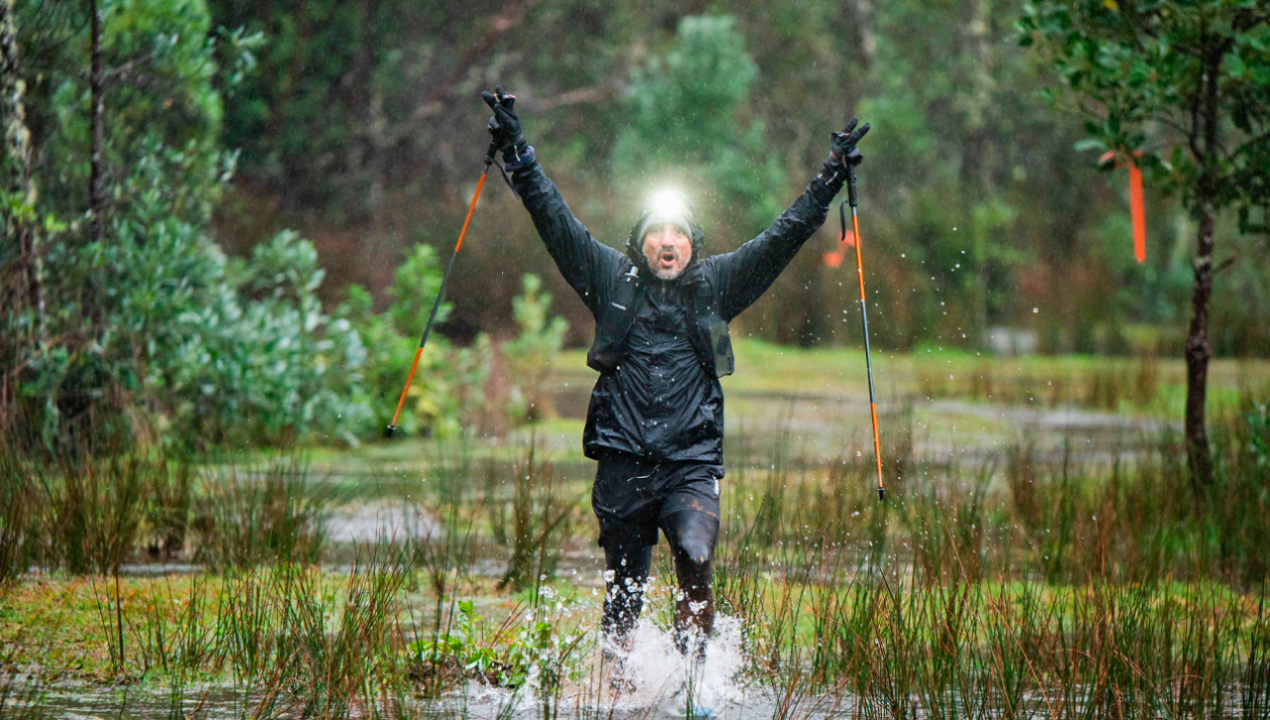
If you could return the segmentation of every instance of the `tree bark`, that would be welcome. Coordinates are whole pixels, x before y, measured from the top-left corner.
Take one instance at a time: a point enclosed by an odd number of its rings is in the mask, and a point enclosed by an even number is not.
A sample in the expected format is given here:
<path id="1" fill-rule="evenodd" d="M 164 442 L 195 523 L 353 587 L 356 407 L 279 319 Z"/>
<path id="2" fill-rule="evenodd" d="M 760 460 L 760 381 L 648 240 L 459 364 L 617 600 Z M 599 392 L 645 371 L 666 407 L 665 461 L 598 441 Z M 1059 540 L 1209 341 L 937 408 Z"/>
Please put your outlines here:
<path id="1" fill-rule="evenodd" d="M 15 244 L 12 250 L 0 254 L 16 259 L 12 271 L 3 281 L 6 288 L 5 304 L 24 296 L 36 313 L 36 347 L 42 346 L 47 333 L 43 293 L 42 261 L 39 230 L 34 220 L 34 207 L 37 195 L 31 172 L 30 133 L 25 123 L 25 84 L 20 75 L 20 55 L 15 0 L 0 0 L 0 116 L 3 120 L 4 151 L 13 162 L 12 175 L 5 184 L 11 197 L 19 199 L 22 206 L 16 214 L 2 210 L 7 239 Z M 21 289 L 24 280 L 26 286 L 24 294 Z"/>
<path id="2" fill-rule="evenodd" d="M 1193 492 L 1202 499 L 1213 482 L 1213 464 L 1206 430 L 1205 411 L 1208 364 L 1211 357 L 1208 328 L 1209 310 L 1214 272 L 1212 259 L 1218 183 L 1213 165 L 1218 153 L 1218 86 L 1222 53 L 1210 51 L 1203 54 L 1204 73 L 1199 91 L 1203 96 L 1199 99 L 1198 130 L 1203 139 L 1202 154 L 1197 158 L 1202 170 L 1197 185 L 1197 202 L 1199 220 L 1192 300 L 1192 316 L 1186 341 L 1187 395 L 1185 418 L 1185 438 Z"/>
<path id="3" fill-rule="evenodd" d="M 1193 492 L 1202 499 L 1213 479 L 1212 464 L 1205 423 L 1206 386 L 1211 349 L 1208 337 L 1208 318 L 1213 276 L 1212 256 L 1214 219 L 1210 210 L 1205 207 L 1201 212 L 1198 235 L 1198 253 L 1194 266 L 1194 282 L 1192 298 L 1192 314 L 1185 349 L 1187 368 L 1187 394 L 1185 414 L 1185 435 Z"/>
<path id="4" fill-rule="evenodd" d="M 105 207 L 103 168 L 104 125 L 103 121 L 105 80 L 101 54 L 101 40 L 102 32 L 99 0 L 91 0 L 90 39 L 91 46 L 90 73 L 90 92 L 91 98 L 90 121 L 91 136 L 90 163 L 90 237 L 92 242 L 101 243 L 105 235 Z M 90 318 L 92 337 L 100 342 L 104 332 L 104 310 L 102 306 L 105 282 L 97 269 L 90 277 L 86 295 L 87 313 Z"/>

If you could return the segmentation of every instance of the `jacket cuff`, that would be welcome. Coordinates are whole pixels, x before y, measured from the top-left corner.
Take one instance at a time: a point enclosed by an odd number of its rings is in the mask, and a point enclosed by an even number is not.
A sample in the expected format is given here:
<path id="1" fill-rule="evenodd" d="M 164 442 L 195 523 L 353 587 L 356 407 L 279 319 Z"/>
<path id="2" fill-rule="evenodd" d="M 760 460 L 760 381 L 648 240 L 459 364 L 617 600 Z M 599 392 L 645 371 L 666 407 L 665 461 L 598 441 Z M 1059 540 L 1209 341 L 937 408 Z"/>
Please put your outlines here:
<path id="1" fill-rule="evenodd" d="M 827 208 L 833 200 L 836 195 L 842 188 L 843 181 L 840 177 L 836 176 L 827 182 L 818 174 L 807 187 L 807 192 L 821 205 Z"/>
<path id="2" fill-rule="evenodd" d="M 526 145 L 524 149 L 518 152 L 518 156 L 510 152 L 504 153 L 504 172 L 511 173 L 528 167 L 536 161 L 534 149 L 532 145 Z"/>

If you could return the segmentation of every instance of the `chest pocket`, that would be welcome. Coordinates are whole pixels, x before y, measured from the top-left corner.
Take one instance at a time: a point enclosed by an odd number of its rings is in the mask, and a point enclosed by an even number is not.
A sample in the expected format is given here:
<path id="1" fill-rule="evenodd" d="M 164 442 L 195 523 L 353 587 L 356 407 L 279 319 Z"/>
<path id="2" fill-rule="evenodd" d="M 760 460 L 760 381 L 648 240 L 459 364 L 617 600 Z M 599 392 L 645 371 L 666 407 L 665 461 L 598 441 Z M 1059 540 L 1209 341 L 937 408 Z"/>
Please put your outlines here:
<path id="1" fill-rule="evenodd" d="M 728 325 L 720 316 L 718 310 L 718 299 L 710 283 L 703 274 L 695 284 L 694 314 L 699 333 L 712 356 L 714 370 L 716 377 L 723 377 L 734 373 L 734 358 L 731 346 Z"/>
<path id="2" fill-rule="evenodd" d="M 627 273 L 619 278 L 612 291 L 610 301 L 598 312 L 596 338 L 587 356 L 587 363 L 591 368 L 603 372 L 613 369 L 621 360 L 625 353 L 625 342 L 634 320 L 642 283 L 636 268 L 632 266 Z"/>

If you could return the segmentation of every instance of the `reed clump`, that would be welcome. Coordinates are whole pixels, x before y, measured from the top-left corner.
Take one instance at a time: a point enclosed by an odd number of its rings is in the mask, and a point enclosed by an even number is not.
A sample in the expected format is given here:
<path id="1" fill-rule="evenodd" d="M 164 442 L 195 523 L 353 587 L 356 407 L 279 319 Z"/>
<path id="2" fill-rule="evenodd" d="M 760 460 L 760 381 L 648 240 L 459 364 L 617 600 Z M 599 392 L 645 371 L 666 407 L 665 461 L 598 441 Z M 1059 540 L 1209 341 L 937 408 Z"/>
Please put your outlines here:
<path id="1" fill-rule="evenodd" d="M 31 516 L 35 512 L 38 495 L 37 485 L 27 465 L 11 448 L 8 440 L 0 439 L 0 583 L 11 581 L 26 571 L 36 538 L 32 531 Z"/>
<path id="2" fill-rule="evenodd" d="M 774 532 L 759 525 L 764 511 L 743 500 L 724 509 L 734 515 L 719 548 L 718 594 L 728 611 L 741 616 L 748 631 L 750 671 L 756 678 L 794 679 L 804 699 L 823 693 L 842 693 L 861 717 L 1261 717 L 1268 705 L 1265 544 L 1270 481 L 1264 449 L 1270 442 L 1267 405 L 1246 399 L 1239 410 L 1214 424 L 1220 477 L 1212 488 L 1192 487 L 1177 437 L 1168 432 L 1149 439 L 1135 461 L 1099 466 L 1067 449 L 1057 457 L 1043 455 L 1025 441 L 970 468 L 910 458 L 914 470 L 884 505 L 870 499 L 870 457 L 851 457 L 823 471 L 792 476 L 773 463 L 734 495 L 765 489 L 778 472 L 785 493 L 823 499 L 782 514 Z M 808 491 L 797 487 L 829 481 L 839 490 Z"/>
<path id="3" fill-rule="evenodd" d="M 315 481 L 303 456 L 293 451 L 280 453 L 265 458 L 212 463 L 204 467 L 198 506 L 190 523 L 199 536 L 196 559 L 213 568 L 243 570 L 262 563 L 314 563 L 320 559 L 326 537 L 325 524 L 329 514 L 329 500 Z"/>

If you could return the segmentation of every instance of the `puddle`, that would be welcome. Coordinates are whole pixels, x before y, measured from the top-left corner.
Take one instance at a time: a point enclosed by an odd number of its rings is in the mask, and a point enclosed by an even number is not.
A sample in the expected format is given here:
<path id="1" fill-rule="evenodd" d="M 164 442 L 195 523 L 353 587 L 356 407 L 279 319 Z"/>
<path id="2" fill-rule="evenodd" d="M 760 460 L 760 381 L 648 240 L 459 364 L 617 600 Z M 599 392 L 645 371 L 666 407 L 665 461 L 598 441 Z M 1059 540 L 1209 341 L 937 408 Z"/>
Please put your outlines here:
<path id="1" fill-rule="evenodd" d="M 58 684 L 33 688 L 23 685 L 17 680 L 9 698 L 0 707 L 0 716 L 13 718 L 83 720 L 151 720 L 192 717 L 214 720 L 242 717 L 244 708 L 240 697 L 229 687 L 191 687 L 177 694 L 157 688 L 98 688 Z"/>
<path id="2" fill-rule="evenodd" d="M 325 525 L 328 541 L 338 543 L 368 543 L 383 538 L 403 539 L 408 538 L 425 539 L 441 539 L 444 535 L 444 529 L 436 518 L 409 505 L 387 501 L 377 501 L 337 507 Z"/>
<path id="3" fill-rule="evenodd" d="M 426 718 L 485 718 L 503 720 L 527 720 L 546 717 L 563 719 L 685 717 L 685 696 L 691 691 L 697 717 L 743 720 L 774 717 L 821 718 L 843 715 L 855 707 L 851 699 L 821 694 L 789 698 L 745 679 L 744 637 L 739 619 L 719 616 L 703 665 L 688 663 L 675 647 L 671 633 L 660 629 L 647 619 L 641 621 L 634 634 L 632 650 L 626 659 L 625 674 L 634 688 L 617 694 L 610 686 L 612 661 L 606 666 L 598 649 L 582 663 L 583 675 L 545 703 L 537 692 L 535 677 L 517 690 L 494 688 L 473 681 L 435 700 L 409 699 L 404 716 Z M 23 689 L 21 678 L 7 704 L 0 704 L 0 713 L 5 717 L 87 719 L 156 720 L 178 717 L 217 719 L 254 716 L 254 703 L 244 703 L 242 694 L 227 686 L 196 686 L 178 695 L 157 687 L 95 688 L 70 685 L 45 686 L 37 695 Z M 292 713 L 284 709 L 269 716 L 287 718 L 301 716 L 298 708 Z M 687 691 L 683 688 L 688 677 L 692 683 Z"/>

